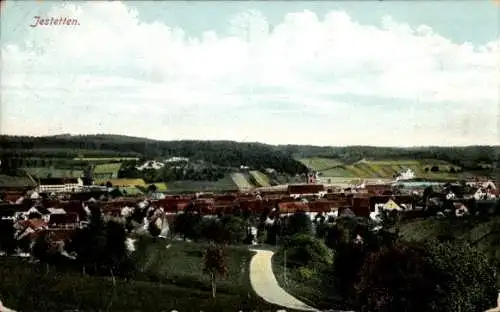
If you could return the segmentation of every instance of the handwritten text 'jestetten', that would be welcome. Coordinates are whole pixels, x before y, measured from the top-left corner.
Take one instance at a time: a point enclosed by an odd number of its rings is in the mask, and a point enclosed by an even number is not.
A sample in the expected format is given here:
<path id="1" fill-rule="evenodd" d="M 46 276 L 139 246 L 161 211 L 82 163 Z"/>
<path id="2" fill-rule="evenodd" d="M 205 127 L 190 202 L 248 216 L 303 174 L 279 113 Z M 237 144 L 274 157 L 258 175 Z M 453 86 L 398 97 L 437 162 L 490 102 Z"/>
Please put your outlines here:
<path id="1" fill-rule="evenodd" d="M 29 26 L 31 27 L 46 26 L 76 26 L 80 25 L 79 21 L 77 19 L 65 17 L 60 17 L 56 18 L 52 17 L 48 18 L 42 18 L 39 16 L 35 16 L 34 18 L 34 22 Z"/>

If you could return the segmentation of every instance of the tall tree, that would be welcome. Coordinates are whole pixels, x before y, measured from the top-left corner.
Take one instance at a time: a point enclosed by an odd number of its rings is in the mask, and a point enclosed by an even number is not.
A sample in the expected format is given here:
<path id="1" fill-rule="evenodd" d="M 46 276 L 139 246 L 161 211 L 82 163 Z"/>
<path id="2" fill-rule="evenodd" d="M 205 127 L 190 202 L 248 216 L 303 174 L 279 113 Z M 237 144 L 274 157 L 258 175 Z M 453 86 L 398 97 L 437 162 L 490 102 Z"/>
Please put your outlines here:
<path id="1" fill-rule="evenodd" d="M 224 248 L 219 245 L 211 244 L 207 249 L 205 253 L 204 260 L 204 266 L 203 271 L 210 276 L 212 289 L 212 298 L 216 298 L 216 280 L 217 276 L 223 276 L 227 275 L 228 271 L 227 262 Z"/>

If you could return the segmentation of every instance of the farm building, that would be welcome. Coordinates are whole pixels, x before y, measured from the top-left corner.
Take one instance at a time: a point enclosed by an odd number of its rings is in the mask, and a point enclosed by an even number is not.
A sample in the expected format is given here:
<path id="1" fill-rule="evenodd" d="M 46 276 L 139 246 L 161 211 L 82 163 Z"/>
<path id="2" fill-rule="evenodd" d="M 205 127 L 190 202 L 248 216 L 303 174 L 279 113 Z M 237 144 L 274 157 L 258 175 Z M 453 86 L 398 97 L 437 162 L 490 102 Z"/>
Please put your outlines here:
<path id="1" fill-rule="evenodd" d="M 298 184 L 296 185 L 288 185 L 287 189 L 288 193 L 291 197 L 309 196 L 313 196 L 315 195 L 319 196 L 326 191 L 325 190 L 324 185 L 320 184 Z"/>
<path id="2" fill-rule="evenodd" d="M 83 188 L 83 180 L 80 178 L 48 178 L 44 179 L 39 179 L 38 185 L 36 189 L 38 193 L 69 193 L 80 192 Z"/>

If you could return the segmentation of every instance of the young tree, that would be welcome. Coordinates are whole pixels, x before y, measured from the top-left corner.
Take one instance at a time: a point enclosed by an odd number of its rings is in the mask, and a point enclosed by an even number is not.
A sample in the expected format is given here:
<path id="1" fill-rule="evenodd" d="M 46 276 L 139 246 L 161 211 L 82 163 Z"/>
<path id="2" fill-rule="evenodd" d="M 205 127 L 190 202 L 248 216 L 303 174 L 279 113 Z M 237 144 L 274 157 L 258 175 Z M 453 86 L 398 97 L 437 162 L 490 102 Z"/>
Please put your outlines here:
<path id="1" fill-rule="evenodd" d="M 227 261 L 225 255 L 225 251 L 223 247 L 212 244 L 207 248 L 205 253 L 204 260 L 204 267 L 203 271 L 210 276 L 212 289 L 212 297 L 215 298 L 216 296 L 216 280 L 217 276 L 225 276 L 228 272 Z"/>

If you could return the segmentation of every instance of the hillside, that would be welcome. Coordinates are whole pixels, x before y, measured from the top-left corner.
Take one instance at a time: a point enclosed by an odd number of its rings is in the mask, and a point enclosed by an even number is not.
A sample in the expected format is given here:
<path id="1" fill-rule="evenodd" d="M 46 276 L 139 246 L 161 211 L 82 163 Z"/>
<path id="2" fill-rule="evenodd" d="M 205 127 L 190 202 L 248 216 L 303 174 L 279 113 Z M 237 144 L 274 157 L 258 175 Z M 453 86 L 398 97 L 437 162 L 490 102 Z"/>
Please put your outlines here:
<path id="1" fill-rule="evenodd" d="M 464 240 L 476 246 L 488 255 L 495 264 L 500 268 L 500 250 L 498 247 L 500 243 L 500 216 L 492 216 L 494 217 L 481 219 L 472 217 L 461 219 L 441 219 L 431 218 L 423 220 L 415 220 L 402 224 L 400 228 L 400 234 L 403 239 L 413 241 L 423 241 L 427 239 L 436 238 L 440 237 L 449 239 Z"/>
<path id="2" fill-rule="evenodd" d="M 106 135 L 81 135 L 75 136 L 28 137 L 24 136 L 0 136 L 0 144 L 2 148 L 0 154 L 1 160 L 11 167 L 26 167 L 25 162 L 37 160 L 50 163 L 45 165 L 76 163 L 84 162 L 85 158 L 106 157 L 138 157 L 145 159 L 165 158 L 178 156 L 185 157 L 195 160 L 202 160 L 219 166 L 232 167 L 238 168 L 243 165 L 258 170 L 264 168 L 272 168 L 280 172 L 291 174 L 303 173 L 308 170 L 304 165 L 297 161 L 288 153 L 273 146 L 259 143 L 243 143 L 228 141 L 159 141 L 122 136 Z"/>
<path id="3" fill-rule="evenodd" d="M 414 160 L 408 159 L 392 160 L 388 159 L 384 160 L 370 160 L 364 159 L 350 164 L 343 162 L 339 159 L 316 157 L 311 157 L 307 158 L 298 158 L 298 160 L 311 170 L 318 172 L 320 177 L 327 179 L 330 178 L 371 178 L 392 179 L 404 170 L 411 169 L 418 178 L 437 179 L 459 179 L 469 172 L 464 173 L 463 168 L 446 161 L 437 159 Z M 475 175 L 494 176 L 493 170 L 480 170 L 473 173 Z"/>
<path id="4" fill-rule="evenodd" d="M 171 190 L 214 189 L 230 189 L 237 188 L 243 190 L 255 187 L 306 181 L 299 176 L 310 170 L 319 172 L 323 182 L 342 180 L 377 179 L 391 179 L 402 170 L 412 169 L 418 177 L 432 179 L 457 179 L 473 175 L 496 177 L 498 173 L 498 157 L 500 150 L 499 146 L 438 147 L 398 148 L 361 146 L 331 147 L 284 145 L 276 146 L 258 143 L 244 143 L 229 141 L 162 141 L 117 135 L 61 135 L 44 137 L 0 136 L 2 168 L 22 168 L 38 177 L 69 175 L 78 176 L 91 171 L 103 178 L 107 177 L 142 178 L 147 182 L 167 182 L 172 186 Z M 161 170 L 137 172 L 134 167 L 145 160 L 155 159 L 161 161 L 171 157 L 185 157 L 190 159 L 189 163 L 180 167 L 171 166 Z M 240 171 L 241 166 L 249 167 L 247 171 Z M 274 169 L 276 173 L 270 174 L 268 168 Z"/>

